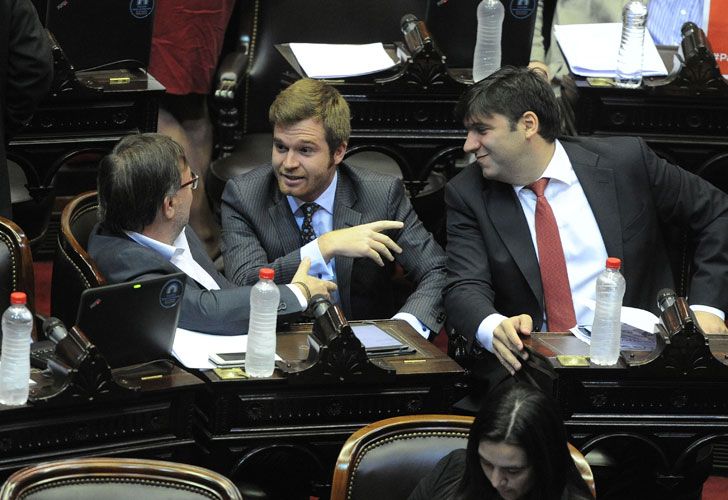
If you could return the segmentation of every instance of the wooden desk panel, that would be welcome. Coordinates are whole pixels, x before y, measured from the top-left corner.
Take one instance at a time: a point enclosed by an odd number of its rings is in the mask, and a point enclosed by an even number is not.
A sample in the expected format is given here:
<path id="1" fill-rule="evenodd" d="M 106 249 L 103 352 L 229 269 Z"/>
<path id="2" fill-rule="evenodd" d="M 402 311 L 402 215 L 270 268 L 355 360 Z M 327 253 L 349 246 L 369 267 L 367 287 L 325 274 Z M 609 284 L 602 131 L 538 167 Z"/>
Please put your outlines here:
<path id="1" fill-rule="evenodd" d="M 417 349 L 415 354 L 374 359 L 376 364 L 396 369 L 392 383 L 374 384 L 365 382 L 332 384 L 310 387 L 290 384 L 278 370 L 270 379 L 220 380 L 210 369 L 201 373 L 208 380 L 207 391 L 198 400 L 200 431 L 209 460 L 207 465 L 235 478 L 235 471 L 241 468 L 246 454 L 251 450 L 276 444 L 301 447 L 317 457 L 327 470 L 324 476 L 315 480 L 328 483 L 339 449 L 347 437 L 366 424 L 392 416 L 423 413 L 448 413 L 452 404 L 462 396 L 457 385 L 464 373 L 460 366 L 423 338 L 403 321 L 380 321 L 377 325 Z M 302 367 L 302 351 L 299 346 L 304 345 L 312 325 L 302 324 L 278 335 L 278 353 L 293 368 Z"/>
<path id="2" fill-rule="evenodd" d="M 90 398 L 86 401 L 66 405 L 39 404 L 16 407 L 0 406 L 0 480 L 19 468 L 44 461 L 81 456 L 123 455 L 188 461 L 196 455 L 196 445 L 191 431 L 194 399 L 197 391 L 204 383 L 194 375 L 177 367 L 172 373 L 142 382 L 142 389 L 137 392 L 132 391 L 116 394 L 111 398 Z M 35 369 L 32 377 L 44 383 L 43 376 Z"/>

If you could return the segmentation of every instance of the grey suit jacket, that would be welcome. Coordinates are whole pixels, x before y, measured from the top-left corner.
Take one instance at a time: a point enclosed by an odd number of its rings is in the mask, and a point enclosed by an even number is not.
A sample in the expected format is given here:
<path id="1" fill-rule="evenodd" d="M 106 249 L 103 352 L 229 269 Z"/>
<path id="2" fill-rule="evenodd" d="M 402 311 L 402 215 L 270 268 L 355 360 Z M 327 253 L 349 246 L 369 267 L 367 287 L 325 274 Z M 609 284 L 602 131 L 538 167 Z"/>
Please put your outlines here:
<path id="1" fill-rule="evenodd" d="M 656 156 L 640 138 L 618 138 L 570 138 L 561 140 L 590 205 L 602 235 L 608 255 L 621 258 L 627 286 L 623 304 L 656 312 L 655 296 L 664 287 L 674 288 L 674 281 L 664 237 L 664 227 L 686 228 L 695 248 L 689 302 L 728 310 L 728 196 L 704 180 Z M 448 275 L 445 290 L 445 302 L 450 325 L 469 339 L 471 345 L 478 327 L 485 317 L 497 312 L 508 317 L 524 313 L 532 316 L 536 330 L 541 327 L 543 316 L 543 293 L 537 257 L 520 203 L 510 185 L 483 179 L 479 166 L 471 165 L 448 184 L 446 191 L 448 246 Z"/>
<path id="2" fill-rule="evenodd" d="M 190 277 L 187 277 L 178 327 L 207 333 L 225 335 L 239 335 L 247 332 L 250 309 L 250 287 L 239 287 L 232 284 L 216 270 L 213 263 L 206 253 L 202 244 L 191 228 L 187 226 L 186 233 L 191 253 L 195 261 L 209 273 L 222 289 L 208 290 Z M 157 252 L 137 243 L 126 236 L 110 233 L 97 224 L 90 236 L 88 246 L 89 254 L 97 264 L 100 270 L 110 283 L 117 283 L 170 274 L 181 271 Z M 288 319 L 284 317 L 300 313 L 302 309 L 294 293 L 287 286 L 280 286 L 279 320 Z"/>
<path id="3" fill-rule="evenodd" d="M 421 224 L 406 195 L 402 182 L 395 178 L 342 164 L 338 166 L 338 179 L 333 218 L 334 230 L 385 219 L 404 221 L 404 229 L 387 233 L 403 248 L 402 254 L 396 256 L 396 261 L 404 268 L 407 278 L 417 286 L 399 310 L 412 314 L 434 332 L 438 332 L 444 321 L 441 292 L 444 282 L 444 252 Z M 236 284 L 249 284 L 256 278 L 259 267 L 268 266 L 275 269 L 277 283 L 289 282 L 300 263 L 300 232 L 285 196 L 280 193 L 271 166 L 264 166 L 229 180 L 222 196 L 222 240 L 226 275 Z M 370 259 L 336 256 L 335 260 L 338 290 L 344 313 L 349 319 L 371 319 L 391 317 L 397 310 L 391 277 L 395 267 L 389 262 L 382 269 Z"/>

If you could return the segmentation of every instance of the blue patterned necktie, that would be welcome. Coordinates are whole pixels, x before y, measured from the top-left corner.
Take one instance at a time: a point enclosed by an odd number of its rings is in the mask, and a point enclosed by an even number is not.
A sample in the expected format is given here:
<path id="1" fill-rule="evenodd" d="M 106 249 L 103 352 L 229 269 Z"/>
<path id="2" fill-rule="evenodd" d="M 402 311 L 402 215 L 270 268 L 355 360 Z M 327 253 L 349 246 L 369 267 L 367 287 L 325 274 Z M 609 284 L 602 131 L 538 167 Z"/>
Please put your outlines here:
<path id="1" fill-rule="evenodd" d="M 312 225 L 313 214 L 321 207 L 319 205 L 313 202 L 308 202 L 300 206 L 301 212 L 303 213 L 304 217 L 301 229 L 301 236 L 302 244 L 304 245 L 316 239 L 317 237 Z"/>

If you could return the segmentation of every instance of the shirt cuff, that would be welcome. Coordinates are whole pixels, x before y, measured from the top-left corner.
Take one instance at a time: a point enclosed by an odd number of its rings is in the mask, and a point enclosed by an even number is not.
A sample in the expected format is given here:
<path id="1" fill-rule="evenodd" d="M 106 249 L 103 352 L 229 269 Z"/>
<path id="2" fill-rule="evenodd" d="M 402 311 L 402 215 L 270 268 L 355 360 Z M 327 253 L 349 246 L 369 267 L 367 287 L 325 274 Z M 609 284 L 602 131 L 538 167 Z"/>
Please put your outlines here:
<path id="1" fill-rule="evenodd" d="M 488 316 L 481 322 L 476 333 L 476 338 L 483 347 L 490 352 L 493 352 L 493 332 L 498 325 L 504 320 L 508 318 L 504 316 L 496 313 Z"/>
<path id="2" fill-rule="evenodd" d="M 392 319 L 405 321 L 409 324 L 421 335 L 426 339 L 428 339 L 431 332 L 429 328 L 428 328 L 413 315 L 409 313 L 403 312 L 399 312 L 392 317 Z"/>
<path id="3" fill-rule="evenodd" d="M 725 321 L 725 313 L 719 309 L 710 306 L 702 305 L 691 305 L 690 308 L 694 311 L 698 311 L 711 313 L 717 316 L 722 320 Z"/>
<path id="4" fill-rule="evenodd" d="M 308 274 L 319 279 L 333 280 L 335 278 L 330 275 L 328 266 L 321 253 L 318 244 L 318 239 L 315 239 L 300 248 L 300 255 L 301 259 L 308 257 L 311 261 L 311 266 Z"/>
<path id="5" fill-rule="evenodd" d="M 286 286 L 292 291 L 298 300 L 300 305 L 303 310 L 306 310 L 308 306 L 308 303 L 303 293 L 298 286 L 292 284 L 288 284 L 284 286 Z"/>

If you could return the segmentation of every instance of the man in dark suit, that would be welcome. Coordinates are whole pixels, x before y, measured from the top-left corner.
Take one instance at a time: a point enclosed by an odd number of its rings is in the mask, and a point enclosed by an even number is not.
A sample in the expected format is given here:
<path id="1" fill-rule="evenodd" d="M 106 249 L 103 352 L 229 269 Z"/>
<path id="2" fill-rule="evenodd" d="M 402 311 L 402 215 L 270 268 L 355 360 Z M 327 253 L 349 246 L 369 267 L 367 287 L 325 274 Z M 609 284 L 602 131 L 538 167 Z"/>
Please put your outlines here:
<path id="1" fill-rule="evenodd" d="M 48 36 L 39 21 L 35 9 L 29 0 L 0 0 L 0 215 L 11 218 L 11 205 L 9 179 L 6 157 L 5 146 L 13 133 L 27 123 L 40 100 L 45 96 L 51 85 L 53 74 L 53 66 Z"/>
<path id="2" fill-rule="evenodd" d="M 369 319 L 389 317 L 396 312 L 391 280 L 395 261 L 404 268 L 405 275 L 417 287 L 394 317 L 407 321 L 424 336 L 438 332 L 444 321 L 441 293 L 444 282 L 444 253 L 420 222 L 405 193 L 402 182 L 395 178 L 348 166 L 343 163 L 350 132 L 349 106 L 336 89 L 319 81 L 302 79 L 280 93 L 270 108 L 269 118 L 274 127 L 272 155 L 272 166 L 264 166 L 230 180 L 225 189 L 222 200 L 223 252 L 226 275 L 237 284 L 252 284 L 260 267 L 269 266 L 275 269 L 277 282 L 288 280 L 302 259 L 307 256 L 312 260 L 311 274 L 335 280 L 338 285 L 338 298 L 348 319 Z"/>
<path id="3" fill-rule="evenodd" d="M 620 258 L 627 286 L 623 304 L 656 312 L 655 295 L 663 287 L 675 288 L 663 234 L 665 225 L 687 229 L 695 249 L 689 302 L 705 332 L 725 332 L 724 312 L 728 307 L 728 196 L 705 181 L 659 158 L 638 138 L 579 138 L 556 140 L 560 119 L 555 97 L 547 82 L 528 69 L 505 67 L 469 89 L 460 102 L 458 110 L 468 132 L 464 150 L 475 155 L 476 161 L 449 183 L 446 190 L 448 240 L 445 300 L 450 326 L 466 337 L 470 348 L 490 350 L 478 368 L 492 384 L 507 376 L 496 360 L 511 374 L 522 367 L 519 358 L 526 358 L 520 337 L 551 326 L 551 319 L 571 307 L 569 327 L 591 321 L 588 302 L 595 299 L 595 281 L 608 256 Z M 545 299 L 543 251 L 553 251 L 553 245 L 539 245 L 536 232 L 538 203 L 534 183 L 543 177 L 547 183 L 545 193 L 557 223 L 568 279 L 567 295 L 574 304 L 558 303 L 552 311 Z"/>
<path id="4" fill-rule="evenodd" d="M 184 271 L 187 277 L 179 323 L 180 327 L 212 334 L 237 335 L 247 332 L 251 287 L 235 287 L 217 271 L 199 239 L 188 225 L 193 190 L 197 188 L 198 178 L 190 169 L 181 147 L 171 139 L 158 133 L 126 136 L 99 164 L 98 183 L 100 224 L 95 227 L 89 239 L 88 251 L 110 283 L 135 280 Z M 312 294 L 327 294 L 336 288 L 334 284 L 307 276 L 310 261 L 303 261 L 291 278 L 292 285 L 280 286 L 279 315 L 295 314 L 305 309 Z"/>

